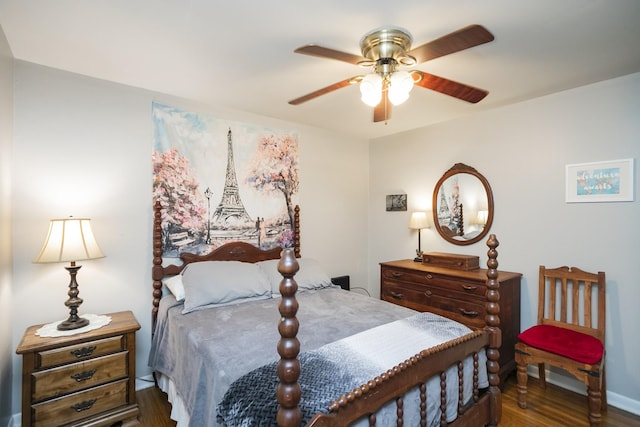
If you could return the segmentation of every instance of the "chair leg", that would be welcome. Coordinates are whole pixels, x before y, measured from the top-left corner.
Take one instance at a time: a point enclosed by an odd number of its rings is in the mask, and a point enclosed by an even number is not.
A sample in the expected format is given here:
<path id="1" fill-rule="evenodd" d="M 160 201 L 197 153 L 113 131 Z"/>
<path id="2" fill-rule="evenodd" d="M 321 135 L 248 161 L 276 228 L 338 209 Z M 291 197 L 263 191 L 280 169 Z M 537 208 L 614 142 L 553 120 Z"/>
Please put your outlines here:
<path id="1" fill-rule="evenodd" d="M 545 364 L 543 363 L 539 363 L 538 366 L 539 374 L 539 378 L 541 381 L 544 389 L 546 389 L 546 371 Z"/>
<path id="2" fill-rule="evenodd" d="M 519 407 L 525 409 L 527 408 L 527 380 L 528 382 L 527 365 L 525 364 L 517 364 L 517 381 L 518 403 Z"/>
<path id="3" fill-rule="evenodd" d="M 606 370 L 603 365 L 601 373 L 602 377 L 601 384 L 601 411 L 602 411 L 606 412 L 608 408 L 607 393 L 606 382 Z"/>
<path id="4" fill-rule="evenodd" d="M 589 420 L 590 427 L 600 426 L 601 420 L 601 407 L 602 403 L 601 394 L 601 390 L 593 384 L 593 385 L 589 384 L 587 392 L 588 396 Z"/>

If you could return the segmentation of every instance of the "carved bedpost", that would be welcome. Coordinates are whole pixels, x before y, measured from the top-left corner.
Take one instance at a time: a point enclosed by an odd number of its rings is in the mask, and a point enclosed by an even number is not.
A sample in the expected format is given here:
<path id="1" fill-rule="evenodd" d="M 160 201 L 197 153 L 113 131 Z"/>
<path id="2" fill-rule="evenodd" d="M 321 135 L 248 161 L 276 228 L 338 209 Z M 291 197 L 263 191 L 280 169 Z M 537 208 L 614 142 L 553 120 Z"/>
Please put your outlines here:
<path id="1" fill-rule="evenodd" d="M 300 363 L 297 357 L 300 350 L 300 343 L 296 336 L 298 331 L 299 325 L 296 315 L 298 308 L 298 303 L 295 296 L 298 287 L 294 276 L 300 268 L 295 256 L 296 249 L 292 248 L 285 248 L 282 252 L 282 256 L 277 269 L 283 277 L 279 287 L 281 298 L 279 310 L 281 318 L 278 328 L 281 338 L 278 343 L 277 348 L 278 352 L 281 357 L 277 365 L 277 372 L 280 382 L 277 388 L 277 399 L 279 406 L 277 417 L 278 427 L 297 427 L 301 424 L 302 414 L 298 406 L 301 396 L 301 389 L 298 380 L 300 373 Z"/>
<path id="2" fill-rule="evenodd" d="M 162 257 L 162 237 L 161 216 L 162 208 L 161 204 L 158 200 L 154 205 L 153 245 L 153 265 L 152 270 L 153 290 L 152 295 L 153 299 L 152 304 L 152 334 L 154 332 L 160 300 L 162 296 L 162 284 L 161 280 L 163 276 Z"/>
<path id="3" fill-rule="evenodd" d="M 499 349 L 501 345 L 500 313 L 499 300 L 498 262 L 497 259 L 498 254 L 496 249 L 499 244 L 495 234 L 491 234 L 487 241 L 488 251 L 487 272 L 486 311 L 487 313 L 485 319 L 487 325 L 486 328 L 490 335 L 490 340 L 487 352 L 487 358 L 488 378 L 490 386 L 490 392 L 494 401 L 492 405 L 491 424 L 497 426 L 501 416 L 501 393 L 499 387 L 500 379 L 499 374 Z"/>
<path id="4" fill-rule="evenodd" d="M 300 248 L 301 243 L 300 238 L 300 208 L 298 204 L 294 208 L 294 239 L 295 257 L 300 259 L 301 255 Z"/>

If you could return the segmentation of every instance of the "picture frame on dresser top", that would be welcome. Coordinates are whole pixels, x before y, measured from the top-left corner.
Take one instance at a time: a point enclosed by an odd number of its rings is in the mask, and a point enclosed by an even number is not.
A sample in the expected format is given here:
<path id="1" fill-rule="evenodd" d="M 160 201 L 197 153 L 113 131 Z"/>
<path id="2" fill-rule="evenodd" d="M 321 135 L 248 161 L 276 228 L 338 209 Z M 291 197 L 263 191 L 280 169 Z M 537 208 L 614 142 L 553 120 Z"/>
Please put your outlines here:
<path id="1" fill-rule="evenodd" d="M 484 304 L 487 278 L 487 269 L 463 270 L 417 263 L 410 259 L 406 259 L 380 263 L 380 299 L 422 312 L 429 311 L 457 321 L 475 330 L 486 327 L 486 309 Z M 521 302 L 521 273 L 498 270 L 498 276 L 500 299 L 500 311 L 499 315 L 502 334 L 499 363 L 500 367 L 499 373 L 501 385 L 516 368 L 514 347 L 520 330 Z"/>
<path id="2" fill-rule="evenodd" d="M 135 392 L 135 362 L 136 348 L 135 335 L 140 326 L 131 310 L 108 314 L 112 320 L 108 325 L 86 332 L 62 337 L 39 337 L 35 332 L 44 325 L 34 325 L 27 329 L 15 352 L 23 357 L 22 378 L 22 427 L 59 425 L 72 426 L 110 426 L 116 424 L 122 427 L 137 426 L 139 412 Z"/>

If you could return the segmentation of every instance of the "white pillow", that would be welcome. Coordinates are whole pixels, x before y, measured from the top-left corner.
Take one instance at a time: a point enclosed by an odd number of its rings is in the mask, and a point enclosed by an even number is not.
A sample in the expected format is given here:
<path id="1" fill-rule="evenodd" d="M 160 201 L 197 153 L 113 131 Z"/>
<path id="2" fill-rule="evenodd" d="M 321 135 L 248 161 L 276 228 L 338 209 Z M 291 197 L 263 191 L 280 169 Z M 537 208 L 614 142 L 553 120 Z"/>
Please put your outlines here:
<path id="1" fill-rule="evenodd" d="M 185 293 L 181 274 L 179 274 L 165 279 L 163 279 L 163 283 L 175 297 L 177 301 L 182 301 L 185 297 Z"/>
<path id="2" fill-rule="evenodd" d="M 200 309 L 243 302 L 251 300 L 271 298 L 271 290 L 267 278 L 259 267 L 255 264 L 236 261 L 206 261 L 189 264 L 182 272 L 182 280 L 185 292 L 184 307 L 182 313 L 185 314 Z"/>
<path id="3" fill-rule="evenodd" d="M 297 261 L 299 265 L 299 271 L 295 274 L 294 278 L 298 286 L 299 290 L 317 289 L 334 286 L 325 270 L 318 261 L 312 258 L 299 258 Z M 270 284 L 272 295 L 280 295 L 279 286 L 283 278 L 277 268 L 279 260 L 276 259 L 272 260 L 262 261 L 257 263 L 265 274 Z"/>

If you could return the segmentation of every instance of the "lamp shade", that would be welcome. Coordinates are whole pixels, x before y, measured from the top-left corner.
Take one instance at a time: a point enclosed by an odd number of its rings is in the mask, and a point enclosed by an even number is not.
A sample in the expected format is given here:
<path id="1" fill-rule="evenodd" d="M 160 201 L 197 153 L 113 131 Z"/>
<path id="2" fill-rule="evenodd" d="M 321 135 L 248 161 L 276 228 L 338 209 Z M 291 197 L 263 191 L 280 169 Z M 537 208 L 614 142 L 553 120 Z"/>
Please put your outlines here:
<path id="1" fill-rule="evenodd" d="M 488 217 L 488 210 L 479 210 L 477 214 L 477 223 L 483 225 L 484 225 L 487 223 Z"/>
<path id="2" fill-rule="evenodd" d="M 94 237 L 91 226 L 90 219 L 86 218 L 75 218 L 71 217 L 66 219 L 54 219 L 50 221 L 50 225 L 46 240 L 38 256 L 34 259 L 33 263 L 43 263 L 70 262 L 104 257 L 104 256 Z"/>
<path id="3" fill-rule="evenodd" d="M 410 229 L 416 229 L 421 230 L 419 229 L 429 228 L 429 224 L 426 212 L 417 211 L 419 212 L 413 212 L 410 219 L 409 226 Z"/>

